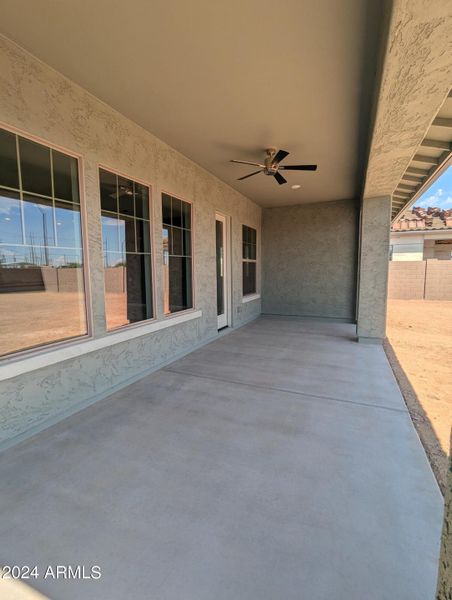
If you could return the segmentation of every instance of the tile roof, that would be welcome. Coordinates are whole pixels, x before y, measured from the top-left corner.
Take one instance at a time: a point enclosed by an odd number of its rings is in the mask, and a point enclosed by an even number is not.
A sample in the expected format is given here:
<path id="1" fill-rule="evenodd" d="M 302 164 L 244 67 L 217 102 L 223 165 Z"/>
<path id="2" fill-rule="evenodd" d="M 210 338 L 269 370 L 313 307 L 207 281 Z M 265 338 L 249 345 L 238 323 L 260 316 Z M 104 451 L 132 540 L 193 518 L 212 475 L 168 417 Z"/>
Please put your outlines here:
<path id="1" fill-rule="evenodd" d="M 403 213 L 399 219 L 391 226 L 391 231 L 420 230 L 426 231 L 433 230 L 452 230 L 452 208 L 446 210 L 435 207 L 424 208 L 415 206 L 411 209 Z"/>

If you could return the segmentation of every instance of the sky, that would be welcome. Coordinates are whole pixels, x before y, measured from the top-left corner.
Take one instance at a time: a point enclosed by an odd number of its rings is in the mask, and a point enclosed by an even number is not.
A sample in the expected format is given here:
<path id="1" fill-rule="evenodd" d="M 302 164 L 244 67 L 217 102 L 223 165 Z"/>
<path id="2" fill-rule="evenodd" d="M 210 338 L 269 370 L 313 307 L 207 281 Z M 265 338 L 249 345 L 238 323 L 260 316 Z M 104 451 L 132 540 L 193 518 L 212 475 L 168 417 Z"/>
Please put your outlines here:
<path id="1" fill-rule="evenodd" d="M 425 207 L 423 208 L 432 207 L 438 207 L 442 209 L 452 208 L 452 166 L 449 166 L 447 170 L 429 187 L 415 203 L 415 206 Z"/>

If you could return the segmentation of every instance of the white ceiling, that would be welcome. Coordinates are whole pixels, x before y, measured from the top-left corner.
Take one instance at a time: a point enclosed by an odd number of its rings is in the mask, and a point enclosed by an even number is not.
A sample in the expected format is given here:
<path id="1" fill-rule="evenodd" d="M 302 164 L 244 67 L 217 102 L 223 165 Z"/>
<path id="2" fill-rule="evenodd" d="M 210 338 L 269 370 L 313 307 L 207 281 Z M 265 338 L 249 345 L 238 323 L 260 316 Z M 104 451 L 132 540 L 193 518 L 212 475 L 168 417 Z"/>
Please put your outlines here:
<path id="1" fill-rule="evenodd" d="M 235 188 L 265 207 L 349 198 L 357 194 L 368 127 L 370 89 L 375 68 L 380 4 L 379 0 L 283 0 L 277 2 L 266 0 L 127 0 L 0 0 L 2 30 L 5 35 Z M 230 158 L 260 161 L 267 146 L 287 149 L 291 154 L 286 163 L 318 163 L 318 172 L 287 173 L 288 184 L 279 187 L 274 179 L 260 175 L 241 182 L 235 180 L 255 169 L 228 163 Z M 289 185 L 300 183 L 302 188 L 294 192 Z"/>

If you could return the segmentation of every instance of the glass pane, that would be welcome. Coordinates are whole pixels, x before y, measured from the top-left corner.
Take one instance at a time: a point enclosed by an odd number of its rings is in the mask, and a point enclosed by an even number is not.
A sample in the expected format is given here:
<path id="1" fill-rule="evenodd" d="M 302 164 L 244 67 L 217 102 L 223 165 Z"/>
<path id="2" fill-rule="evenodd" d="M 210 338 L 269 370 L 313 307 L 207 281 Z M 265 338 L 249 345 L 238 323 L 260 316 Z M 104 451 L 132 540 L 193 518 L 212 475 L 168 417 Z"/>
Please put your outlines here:
<path id="1" fill-rule="evenodd" d="M 5 190 L 0 190 L 0 244 L 23 244 L 22 229 L 20 199 L 19 193 Z"/>
<path id="2" fill-rule="evenodd" d="M 171 197 L 166 194 L 162 194 L 162 222 L 165 224 L 171 225 Z"/>
<path id="3" fill-rule="evenodd" d="M 135 215 L 140 218 L 149 219 L 149 189 L 148 187 L 138 183 L 135 183 Z"/>
<path id="4" fill-rule="evenodd" d="M 144 252 L 148 253 L 151 251 L 150 244 L 150 225 L 149 221 L 136 220 L 136 225 L 137 247 L 137 252 Z"/>
<path id="5" fill-rule="evenodd" d="M 243 265 L 243 295 L 254 293 L 256 292 L 256 263 L 244 262 Z"/>
<path id="6" fill-rule="evenodd" d="M 56 222 L 57 244 L 59 247 L 70 248 L 82 248 L 80 211 L 78 206 L 57 201 L 55 204 L 55 216 Z"/>
<path id="7" fill-rule="evenodd" d="M 183 238 L 183 254 L 186 256 L 190 256 L 192 255 L 191 242 L 191 232 L 187 230 L 183 230 L 182 232 Z"/>
<path id="8" fill-rule="evenodd" d="M 106 215 L 102 214 L 102 232 L 103 248 L 104 252 L 119 252 L 120 248 L 119 243 L 119 222 L 117 218 L 110 215 Z"/>
<path id="9" fill-rule="evenodd" d="M 57 198 L 68 200 L 72 202 L 79 203 L 78 174 L 78 165 L 77 160 L 73 157 L 68 156 L 52 149 L 53 170 L 54 178 L 54 193 Z"/>
<path id="10" fill-rule="evenodd" d="M 254 245 L 256 245 L 256 230 L 253 228 L 249 228 L 249 241 Z"/>
<path id="11" fill-rule="evenodd" d="M 171 313 L 190 308 L 192 307 L 191 258 L 175 257 L 169 256 L 169 311 Z"/>
<path id="12" fill-rule="evenodd" d="M 244 244 L 248 243 L 248 227 L 244 225 L 242 227 L 242 240 Z"/>
<path id="13" fill-rule="evenodd" d="M 122 216 L 122 217 L 118 219 L 119 227 L 119 250 L 122 252 L 136 252 L 135 233 L 135 222 L 133 218 L 126 217 Z"/>
<path id="14" fill-rule="evenodd" d="M 187 229 L 191 229 L 191 204 L 187 202 L 182 202 L 182 226 Z"/>
<path id="15" fill-rule="evenodd" d="M 126 262 L 126 257 L 125 253 L 117 252 L 113 252 L 107 251 L 109 252 L 104 252 L 104 267 L 112 267 L 125 266 Z"/>
<path id="16" fill-rule="evenodd" d="M 104 271 L 105 293 L 105 301 L 107 328 L 110 330 L 128 323 L 127 314 L 127 296 L 126 265 L 125 255 L 118 253 L 109 252 L 104 254 Z"/>
<path id="17" fill-rule="evenodd" d="M 101 169 L 99 170 L 100 182 L 101 208 L 106 211 L 117 212 L 117 184 L 116 175 L 107 171 Z"/>
<path id="18" fill-rule="evenodd" d="M 182 255 L 182 229 L 172 228 L 172 233 L 171 231 L 172 237 L 172 255 L 176 255 L 178 256 Z"/>
<path id="19" fill-rule="evenodd" d="M 152 317 L 151 302 L 151 280 L 150 259 L 149 255 L 127 254 L 127 316 L 130 322 L 135 322 L 150 318 Z"/>
<path id="20" fill-rule="evenodd" d="M 34 196 L 28 195 L 23 195 L 24 205 L 23 203 L 24 214 L 25 238 L 26 243 L 33 247 L 36 246 L 55 246 L 53 207 L 52 201 Z"/>
<path id="21" fill-rule="evenodd" d="M 166 257 L 169 255 L 170 251 L 170 242 L 169 229 L 171 228 L 165 227 L 162 231 L 163 244 L 164 258 L 164 263 L 165 261 L 165 255 Z"/>
<path id="22" fill-rule="evenodd" d="M 223 231 L 223 223 L 220 221 L 216 221 L 216 261 L 217 283 L 217 315 L 221 315 L 224 314 L 224 264 L 224 254 Z"/>
<path id="23" fill-rule="evenodd" d="M 48 196 L 52 196 L 51 172 L 50 165 L 50 149 L 42 145 L 20 137 L 19 144 L 21 170 L 22 186 L 24 191 Z"/>
<path id="24" fill-rule="evenodd" d="M 43 145 L 19 137 L 19 145 L 23 188 L 23 201 L 19 202 L 19 193 L 0 191 L 0 345 L 2 354 L 7 354 L 53 342 L 87 334 L 80 213 L 78 205 L 41 197 L 52 196 L 51 163 L 51 150 Z M 58 152 L 54 152 L 56 168 L 55 184 L 59 193 L 69 199 L 78 201 L 78 184 L 77 161 Z M 12 145 L 9 149 L 10 167 L 7 160 L 6 176 L 11 178 Z M 13 178 L 18 177 L 13 167 Z"/>
<path id="25" fill-rule="evenodd" d="M 134 216 L 134 208 L 133 185 L 133 181 L 119 176 L 118 179 L 119 213 Z"/>
<path id="26" fill-rule="evenodd" d="M 252 244 L 250 244 L 249 247 L 249 258 L 253 260 L 256 260 L 256 246 Z"/>
<path id="27" fill-rule="evenodd" d="M 17 163 L 16 136 L 8 131 L 0 130 L 0 185 L 3 186 L 15 188 L 19 188 L 19 183 Z"/>
<path id="28" fill-rule="evenodd" d="M 83 261 L 81 251 L 73 250 L 63 255 L 59 249 L 28 246 L 0 246 L 0 344 L 2 355 L 61 340 L 86 334 L 85 298 L 83 280 Z"/>
<path id="29" fill-rule="evenodd" d="M 246 259 L 250 258 L 249 253 L 249 246 L 247 243 L 243 243 L 242 246 L 242 255 L 244 259 Z"/>
<path id="30" fill-rule="evenodd" d="M 110 253 L 108 257 L 104 255 L 105 265 L 104 273 L 105 277 L 106 305 L 107 328 L 110 329 L 147 319 L 152 318 L 152 289 L 150 255 L 127 254 L 124 261 L 123 255 Z"/>
<path id="31" fill-rule="evenodd" d="M 178 227 L 182 227 L 182 204 L 181 200 L 178 199 L 173 197 L 172 200 L 172 225 Z"/>

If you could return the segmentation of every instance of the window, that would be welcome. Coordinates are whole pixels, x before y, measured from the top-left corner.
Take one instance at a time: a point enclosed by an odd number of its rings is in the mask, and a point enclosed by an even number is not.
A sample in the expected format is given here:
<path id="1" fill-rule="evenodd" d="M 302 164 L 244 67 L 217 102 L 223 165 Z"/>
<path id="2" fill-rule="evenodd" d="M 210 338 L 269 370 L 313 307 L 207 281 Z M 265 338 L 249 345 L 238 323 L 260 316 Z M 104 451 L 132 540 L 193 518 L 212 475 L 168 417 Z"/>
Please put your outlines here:
<path id="1" fill-rule="evenodd" d="M 78 159 L 0 128 L 0 354 L 3 355 L 87 334 L 87 322 L 84 283 L 78 168 Z"/>
<path id="2" fill-rule="evenodd" d="M 164 313 L 168 314 L 188 309 L 193 307 L 192 284 L 192 223 L 191 204 L 166 194 L 162 194 L 163 247 L 164 281 Z"/>
<path id="3" fill-rule="evenodd" d="M 257 256 L 256 229 L 243 225 L 242 228 L 242 255 L 243 259 L 242 264 L 242 290 L 244 296 L 250 294 L 256 293 L 256 272 Z"/>
<path id="4" fill-rule="evenodd" d="M 153 318 L 150 224 L 150 195 L 148 186 L 100 168 L 100 183 L 105 292 L 107 329 L 112 329 L 129 324 Z"/>

